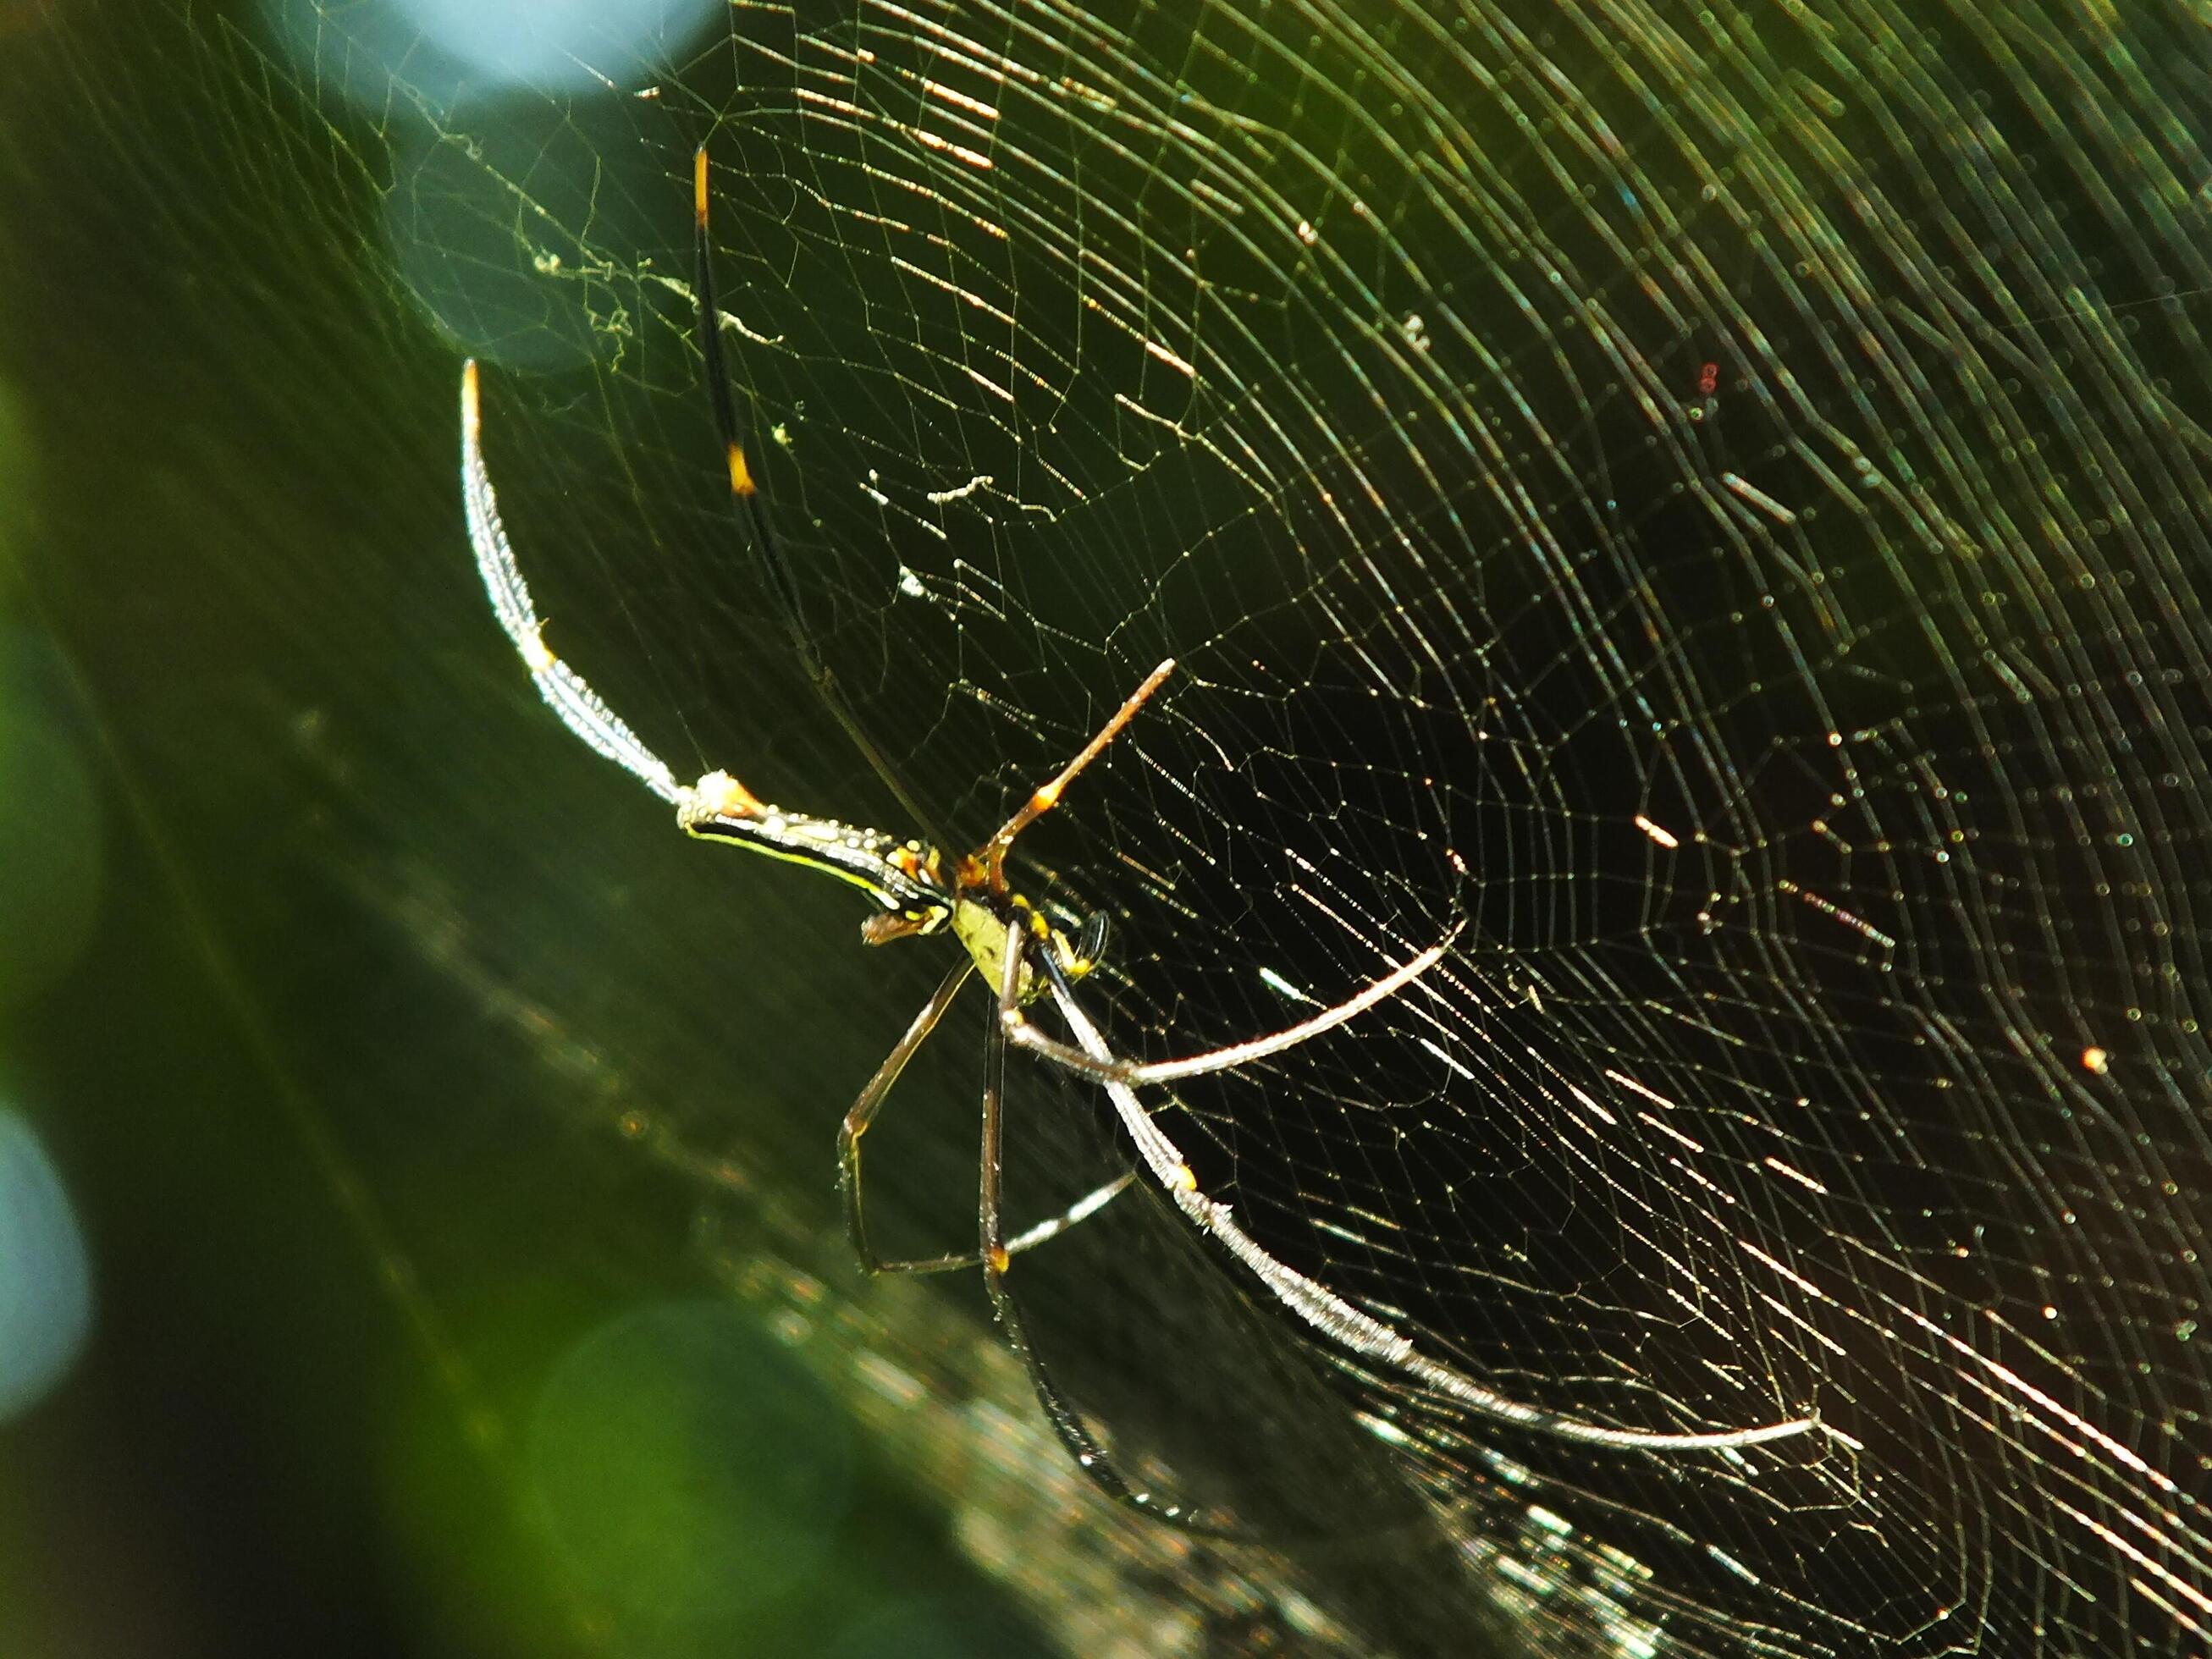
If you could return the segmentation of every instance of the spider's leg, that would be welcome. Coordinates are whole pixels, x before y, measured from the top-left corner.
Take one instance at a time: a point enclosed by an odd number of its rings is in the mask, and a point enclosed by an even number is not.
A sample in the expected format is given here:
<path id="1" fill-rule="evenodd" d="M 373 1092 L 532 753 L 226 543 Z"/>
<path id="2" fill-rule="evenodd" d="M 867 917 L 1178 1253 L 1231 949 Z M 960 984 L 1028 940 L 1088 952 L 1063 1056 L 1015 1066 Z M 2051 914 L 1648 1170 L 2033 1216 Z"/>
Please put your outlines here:
<path id="1" fill-rule="evenodd" d="M 694 294 L 698 337 L 718 437 L 722 445 L 733 507 L 744 526 L 803 669 L 825 706 L 908 817 L 931 844 L 948 848 L 955 845 L 912 795 L 851 708 L 834 673 L 817 652 L 801 607 L 799 588 L 749 464 L 737 420 L 736 405 L 720 335 L 720 313 L 715 300 L 708 222 L 708 167 L 707 152 L 702 145 L 694 159 L 695 257 Z"/>
<path id="2" fill-rule="evenodd" d="M 908 1061 L 934 1030 L 973 968 L 972 960 L 963 957 L 949 972 L 861 1092 L 841 1124 L 837 1139 L 839 1181 L 850 1245 L 866 1272 L 872 1274 L 936 1273 L 977 1267 L 983 1258 L 976 1252 L 950 1254 L 930 1258 L 892 1259 L 878 1255 L 867 1236 L 862 1200 L 860 1142 Z M 1134 1172 L 1126 1172 L 1085 1195 L 1062 1213 L 1036 1224 L 1006 1244 L 1009 1256 L 1044 1243 L 1097 1212 L 1132 1183 Z"/>
<path id="3" fill-rule="evenodd" d="M 1065 1067 L 1105 1081 L 1136 1085 L 1163 1083 L 1195 1075 L 1231 1069 L 1294 1047 L 1348 1021 L 1399 992 L 1443 959 L 1464 925 L 1456 923 L 1441 941 L 1406 962 L 1345 1000 L 1308 1020 L 1264 1036 L 1184 1058 L 1147 1063 L 1096 1055 L 1051 1038 L 1029 1021 L 1017 1006 L 1003 1016 L 1009 1035 L 1017 1044 Z"/>
<path id="4" fill-rule="evenodd" d="M 860 1142 L 908 1061 L 934 1030 L 974 967 L 973 961 L 964 957 L 956 963 L 863 1089 L 842 1122 L 836 1140 L 839 1181 L 850 1246 L 869 1273 L 936 1272 L 972 1265 L 981 1258 L 972 1255 L 907 1260 L 885 1259 L 877 1255 L 867 1237 L 862 1202 Z"/>
<path id="5" fill-rule="evenodd" d="M 695 260 L 694 294 L 699 344 L 704 358 L 704 371 L 732 497 L 752 534 L 755 553 L 800 654 L 811 673 L 815 669 L 811 638 L 805 626 L 795 577 L 770 526 L 749 465 L 738 424 L 734 398 L 720 335 L 720 314 L 715 298 L 709 228 L 708 158 L 703 145 L 694 152 Z"/>
<path id="6" fill-rule="evenodd" d="M 1173 658 L 1160 663 L 1082 750 L 1052 781 L 1036 790 L 1029 799 L 975 854 L 994 888 L 1003 889 L 1001 873 L 1004 860 L 1014 839 L 1040 816 L 1052 809 L 1067 785 L 1086 768 L 1122 730 L 1175 668 Z"/>
<path id="7" fill-rule="evenodd" d="M 1611 1428 L 1516 1401 L 1453 1367 L 1420 1352 L 1406 1334 L 1274 1258 L 1235 1221 L 1229 1207 L 1202 1193 L 1189 1164 L 1117 1074 L 1121 1066 L 1077 1000 L 1072 983 L 1048 952 L 1037 953 L 1057 1005 L 1087 1057 L 1097 1062 L 1117 1113 L 1146 1166 L 1186 1218 L 1217 1240 L 1307 1325 L 1353 1355 L 1390 1369 L 1432 1395 L 1472 1413 L 1512 1427 L 1572 1443 L 1622 1450 L 1732 1450 L 1795 1437 L 1821 1426 L 1817 1414 L 1743 1430 L 1682 1433 Z"/>
<path id="8" fill-rule="evenodd" d="M 463 364 L 460 390 L 461 472 L 468 528 L 480 574 L 498 618 L 528 669 L 541 696 L 572 732 L 599 753 L 624 767 L 665 801 L 674 804 L 689 795 L 667 767 L 581 678 L 543 642 L 542 623 L 502 525 L 481 447 L 481 422 L 477 366 L 472 358 Z"/>
<path id="9" fill-rule="evenodd" d="M 1135 1171 L 1126 1171 L 1079 1199 L 1061 1213 L 1038 1223 L 1005 1243 L 1008 1257 L 1017 1256 L 1052 1240 L 1091 1216 L 1134 1183 Z M 866 1251 L 856 1239 L 855 1245 L 865 1269 L 872 1274 L 932 1273 L 975 1268 L 982 1264 L 981 1253 L 971 1251 L 925 1258 L 882 1258 Z"/>
<path id="10" fill-rule="evenodd" d="M 1140 1513 L 1208 1536 L 1243 1536 L 1241 1532 L 1131 1486 L 1048 1371 L 1030 1340 L 1019 1307 L 1006 1282 L 1012 1252 L 1004 1241 L 1000 1211 L 1003 1091 L 1006 1050 L 1003 1021 L 994 1018 L 987 1027 L 979 1189 L 979 1236 L 986 1287 L 1008 1340 L 1027 1371 L 1036 1396 L 1055 1434 L 1086 1477 L 1110 1498 Z M 1030 948 L 1030 937 L 1024 929 L 1008 928 L 999 1002 L 1001 1009 L 1017 1003 L 1024 955 Z"/>
<path id="11" fill-rule="evenodd" d="M 1134 1183 L 1135 1170 L 1128 1170 L 1093 1189 L 1058 1215 L 1036 1224 L 1006 1243 L 1008 1256 L 1018 1255 L 1055 1237 L 1093 1215 Z M 981 1261 L 981 1256 L 963 1258 L 963 1265 L 975 1265 Z"/>

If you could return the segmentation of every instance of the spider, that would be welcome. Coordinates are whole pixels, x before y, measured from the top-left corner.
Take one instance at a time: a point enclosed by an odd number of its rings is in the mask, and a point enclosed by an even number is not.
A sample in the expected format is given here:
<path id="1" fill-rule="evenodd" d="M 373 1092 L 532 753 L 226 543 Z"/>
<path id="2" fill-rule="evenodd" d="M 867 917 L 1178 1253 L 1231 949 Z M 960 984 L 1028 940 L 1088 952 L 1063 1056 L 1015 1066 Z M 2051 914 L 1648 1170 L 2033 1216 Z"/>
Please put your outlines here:
<path id="1" fill-rule="evenodd" d="M 768 805 L 721 769 L 686 786 L 542 639 L 542 623 L 503 527 L 482 451 L 478 372 L 473 360 L 464 364 L 460 382 L 461 477 L 470 538 L 491 605 L 544 698 L 573 733 L 672 805 L 681 830 L 818 870 L 858 887 L 874 904 L 860 931 L 869 945 L 950 931 L 963 951 L 848 1109 L 837 1136 L 839 1180 L 849 1239 L 866 1271 L 924 1273 L 981 1267 L 994 1308 L 1054 1430 L 1085 1474 L 1115 1501 L 1201 1531 L 1220 1529 L 1127 1482 L 1041 1360 L 1006 1282 L 1014 1256 L 1079 1224 L 1133 1182 L 1133 1170 L 1010 1241 L 1005 1235 L 1000 1199 L 1001 1100 L 1006 1043 L 1103 1085 L 1144 1168 L 1189 1222 L 1218 1242 L 1287 1309 L 1345 1351 L 1346 1364 L 1364 1360 L 1398 1372 L 1421 1391 L 1500 1424 L 1586 1445 L 1644 1451 L 1735 1449 L 1798 1435 L 1819 1425 L 1816 1415 L 1741 1430 L 1681 1432 L 1607 1427 L 1517 1402 L 1419 1350 L 1406 1334 L 1274 1258 L 1200 1188 L 1194 1170 L 1137 1097 L 1136 1090 L 1247 1066 L 1344 1024 L 1411 987 L 1443 960 L 1461 930 L 1391 967 L 1352 996 L 1307 1020 L 1266 1036 L 1181 1059 L 1139 1062 L 1114 1053 L 1075 992 L 1107 949 L 1106 917 L 1095 914 L 1070 931 L 1009 884 L 1006 861 L 1016 841 L 1113 742 L 1175 671 L 1172 658 L 1156 666 L 1073 758 L 971 854 L 948 855 L 946 838 L 907 839 Z M 996 989 L 986 1036 L 976 1251 L 904 1261 L 883 1258 L 868 1241 L 861 1197 L 860 1144 L 902 1070 L 976 970 Z M 732 494 L 810 678 L 866 757 L 920 825 L 928 827 L 814 652 L 798 614 L 796 590 L 745 456 L 720 341 L 709 258 L 707 159 L 702 148 L 695 157 L 696 294 L 700 349 Z M 1038 1029 L 1025 1011 L 1048 996 L 1075 1042 L 1061 1042 Z"/>

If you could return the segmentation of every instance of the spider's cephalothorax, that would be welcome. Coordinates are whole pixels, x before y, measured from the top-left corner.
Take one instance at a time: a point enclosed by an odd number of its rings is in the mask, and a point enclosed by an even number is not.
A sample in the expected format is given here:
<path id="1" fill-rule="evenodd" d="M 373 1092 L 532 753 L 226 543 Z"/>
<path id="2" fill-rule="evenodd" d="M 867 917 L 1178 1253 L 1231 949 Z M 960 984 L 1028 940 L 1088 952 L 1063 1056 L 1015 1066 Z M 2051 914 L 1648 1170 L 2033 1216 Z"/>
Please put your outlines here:
<path id="1" fill-rule="evenodd" d="M 864 890 L 882 908 L 862 921 L 863 941 L 873 945 L 950 928 L 986 975 L 995 980 L 1007 955 L 1009 932 L 1018 929 L 1027 935 L 1032 951 L 1046 951 L 1071 982 L 1089 974 L 1104 951 L 1108 922 L 1103 912 L 1089 916 L 1073 937 L 1006 884 L 1003 846 L 998 837 L 975 854 L 952 860 L 918 841 L 781 808 L 760 800 L 726 771 L 714 771 L 678 796 L 678 825 L 694 837 L 732 842 L 830 873 Z M 1019 1000 L 1025 1004 L 1043 994 L 1049 986 L 1024 953 L 1019 969 Z M 1034 796 L 1024 812 L 1031 817 L 1052 805 Z"/>

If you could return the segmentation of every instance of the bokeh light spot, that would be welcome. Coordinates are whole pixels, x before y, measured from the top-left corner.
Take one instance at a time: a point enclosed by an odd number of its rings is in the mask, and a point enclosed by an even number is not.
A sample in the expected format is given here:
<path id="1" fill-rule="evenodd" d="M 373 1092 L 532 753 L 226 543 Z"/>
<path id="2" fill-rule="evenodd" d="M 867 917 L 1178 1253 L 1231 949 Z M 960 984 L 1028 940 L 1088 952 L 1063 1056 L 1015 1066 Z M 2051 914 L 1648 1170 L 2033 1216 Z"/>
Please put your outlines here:
<path id="1" fill-rule="evenodd" d="M 554 1368 L 529 1427 L 529 1468 L 552 1534 L 577 1572 L 612 1601 L 669 1622 L 726 1617 L 782 1593 L 825 1558 L 851 1497 L 853 1455 L 848 1423 L 823 1386 L 735 1309 L 701 1303 L 659 1305 L 627 1316 L 587 1336 Z"/>
<path id="2" fill-rule="evenodd" d="M 468 94 L 521 88 L 549 94 L 635 90 L 652 83 L 722 9 L 712 0 L 379 0 L 336 12 L 306 0 L 264 0 L 268 25 L 295 61 L 309 69 L 321 85 L 361 106 L 389 115 L 417 102 L 429 108 L 449 107 Z"/>
<path id="3" fill-rule="evenodd" d="M 651 64 L 663 60 L 721 9 L 711 0 L 392 0 L 392 10 L 419 29 L 429 43 L 487 77 L 502 84 L 544 90 L 641 84 L 649 76 Z"/>
<path id="4" fill-rule="evenodd" d="M 19 1415 L 49 1391 L 70 1369 L 91 1327 L 92 1280 L 83 1237 L 60 1176 L 29 1123 L 14 1113 L 0 1109 L 0 1422 Z"/>

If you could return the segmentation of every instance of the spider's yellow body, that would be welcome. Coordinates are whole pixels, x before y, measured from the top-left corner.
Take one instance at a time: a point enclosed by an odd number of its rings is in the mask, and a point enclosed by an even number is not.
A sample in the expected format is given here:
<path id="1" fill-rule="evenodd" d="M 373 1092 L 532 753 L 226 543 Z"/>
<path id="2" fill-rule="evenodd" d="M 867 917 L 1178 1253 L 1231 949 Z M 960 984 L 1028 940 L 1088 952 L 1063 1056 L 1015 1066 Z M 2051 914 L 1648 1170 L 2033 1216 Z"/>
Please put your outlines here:
<path id="1" fill-rule="evenodd" d="M 679 826 L 694 837 L 727 842 L 823 872 L 864 890 L 882 908 L 862 923 L 863 939 L 872 945 L 951 929 L 989 983 L 998 983 L 1016 929 L 1025 930 L 1034 949 L 1048 950 L 1070 981 L 1082 977 L 1094 967 L 1103 944 L 1103 918 L 1086 922 L 1079 940 L 1052 923 L 1039 908 L 1007 887 L 995 842 L 968 857 L 951 860 L 921 842 L 763 803 L 726 772 L 714 771 L 678 796 L 677 811 Z M 1024 1004 L 1044 994 L 1048 984 L 1024 951 L 1018 966 L 1018 1000 Z"/>

